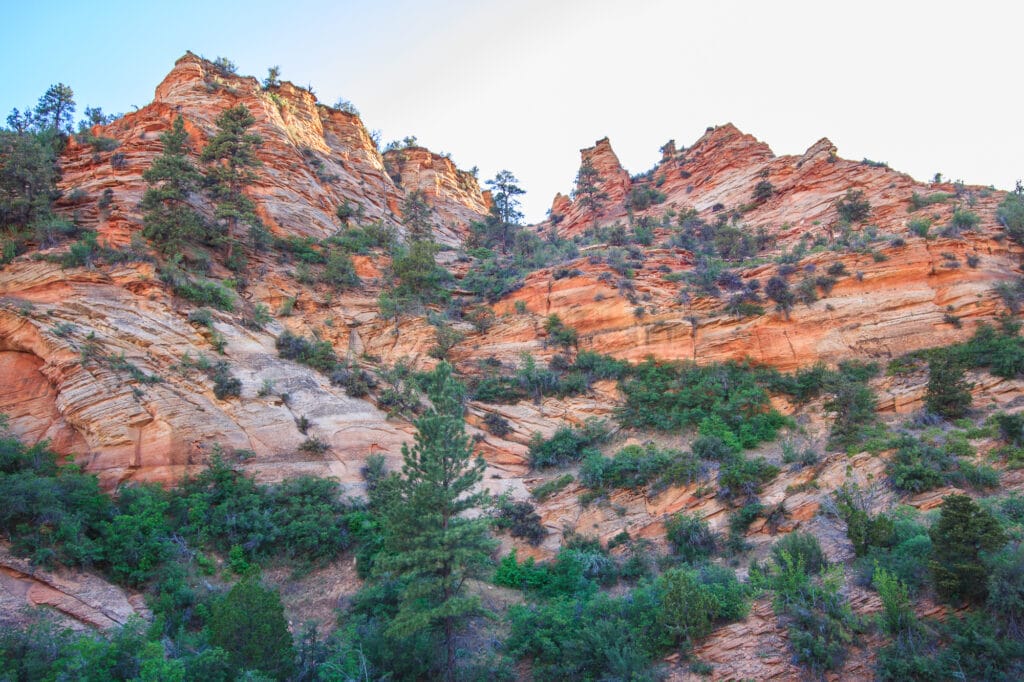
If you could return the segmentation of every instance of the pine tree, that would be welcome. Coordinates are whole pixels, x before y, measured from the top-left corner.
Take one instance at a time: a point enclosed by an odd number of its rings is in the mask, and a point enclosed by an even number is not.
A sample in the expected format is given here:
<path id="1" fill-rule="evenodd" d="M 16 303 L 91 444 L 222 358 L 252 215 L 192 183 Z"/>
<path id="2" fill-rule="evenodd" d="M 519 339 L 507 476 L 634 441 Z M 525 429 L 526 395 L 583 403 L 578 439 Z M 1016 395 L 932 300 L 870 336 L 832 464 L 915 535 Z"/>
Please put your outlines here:
<path id="1" fill-rule="evenodd" d="M 787 320 L 789 319 L 789 314 L 795 303 L 796 297 L 790 289 L 788 283 L 783 277 L 777 275 L 770 278 L 765 288 L 765 292 L 768 297 L 776 303 L 775 307 L 777 311 L 782 312 Z"/>
<path id="2" fill-rule="evenodd" d="M 592 164 L 589 159 L 584 159 L 577 174 L 575 184 L 574 197 L 578 199 L 581 206 L 593 215 L 593 224 L 596 229 L 599 214 L 607 202 L 608 194 L 599 187 L 600 173 Z"/>
<path id="3" fill-rule="evenodd" d="M 40 129 L 51 129 L 63 134 L 70 133 L 75 109 L 74 94 L 72 88 L 61 83 L 50 86 L 39 100 L 35 110 L 35 120 Z"/>
<path id="4" fill-rule="evenodd" d="M 451 365 L 443 361 L 428 377 L 428 393 L 434 406 L 415 421 L 417 432 L 413 447 L 403 446 L 404 465 L 400 476 L 393 480 L 382 513 L 385 536 L 384 548 L 375 565 L 378 573 L 401 580 L 404 586 L 398 613 L 388 628 L 390 636 L 403 637 L 426 631 L 439 632 L 443 643 L 445 680 L 453 680 L 455 671 L 455 633 L 460 620 L 481 612 L 479 598 L 464 595 L 464 582 L 484 565 L 493 546 L 488 533 L 489 521 L 484 517 L 470 518 L 467 513 L 483 505 L 488 496 L 485 491 L 473 491 L 483 477 L 484 461 L 474 455 L 473 443 L 465 433 L 463 419 L 464 387 L 451 375 Z"/>
<path id="5" fill-rule="evenodd" d="M 409 193 L 403 203 L 402 210 L 403 219 L 407 230 L 409 241 L 432 240 L 431 209 L 422 190 L 416 190 Z"/>
<path id="6" fill-rule="evenodd" d="M 929 532 L 932 542 L 932 554 L 930 568 L 936 591 L 942 597 L 953 600 L 965 599 L 976 602 L 982 602 L 986 595 L 989 569 L 982 559 L 982 552 L 992 552 L 1002 547 L 1006 541 L 1006 536 L 998 520 L 967 496 L 955 494 L 944 498 L 939 520 L 933 525 Z"/>
<path id="7" fill-rule="evenodd" d="M 964 416 L 972 403 L 970 388 L 964 377 L 964 367 L 948 354 L 940 354 L 929 361 L 929 379 L 924 402 L 929 411 L 949 419 L 954 419 Z"/>
<path id="8" fill-rule="evenodd" d="M 210 643 L 227 651 L 232 664 L 239 669 L 254 669 L 267 673 L 275 679 L 288 679 L 294 670 L 295 653 L 279 595 L 275 590 L 263 587 L 250 578 L 238 583 L 222 598 L 213 604 L 209 621 Z"/>
<path id="9" fill-rule="evenodd" d="M 510 225 L 518 224 L 524 217 L 519 210 L 520 202 L 516 197 L 526 192 L 518 186 L 518 180 L 510 170 L 502 170 L 492 179 L 485 182 L 491 188 L 493 205 L 499 219 L 503 222 Z"/>
<path id="10" fill-rule="evenodd" d="M 266 231 L 255 212 L 255 205 L 244 193 L 244 189 L 257 178 L 253 169 L 262 165 L 256 154 L 256 148 L 262 144 L 262 137 L 246 131 L 255 123 L 255 119 L 244 105 L 240 104 L 223 112 L 215 121 L 218 131 L 203 150 L 201 158 L 208 165 L 207 182 L 210 193 L 216 203 L 215 218 L 226 221 L 228 229 L 223 241 L 228 245 L 226 260 L 231 263 L 234 243 L 233 235 L 239 223 L 248 224 L 250 239 L 255 247 L 261 248 L 266 240 Z"/>
<path id="11" fill-rule="evenodd" d="M 143 211 L 143 235 L 152 241 L 158 250 L 166 254 L 180 253 L 187 244 L 197 242 L 213 244 L 216 236 L 209 228 L 203 218 L 188 203 L 189 197 L 198 187 L 202 177 L 188 157 L 188 135 L 184 128 L 184 119 L 179 115 L 175 120 L 171 129 L 160 136 L 164 151 L 142 175 L 149 186 L 143 196 L 141 204 Z"/>

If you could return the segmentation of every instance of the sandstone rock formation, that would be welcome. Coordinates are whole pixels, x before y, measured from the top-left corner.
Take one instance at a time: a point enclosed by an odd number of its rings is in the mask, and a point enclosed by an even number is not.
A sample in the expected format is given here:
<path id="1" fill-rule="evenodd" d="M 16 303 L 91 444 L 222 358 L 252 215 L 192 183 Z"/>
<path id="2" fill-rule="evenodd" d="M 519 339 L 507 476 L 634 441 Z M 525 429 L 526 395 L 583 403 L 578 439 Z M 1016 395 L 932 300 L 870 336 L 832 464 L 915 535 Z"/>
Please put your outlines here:
<path id="1" fill-rule="evenodd" d="M 785 371 L 855 358 L 883 363 L 912 351 L 962 341 L 1007 309 L 993 288 L 1018 277 L 1020 251 L 997 224 L 996 209 L 1005 193 L 978 187 L 924 183 L 879 165 L 842 159 L 826 138 L 799 156 L 776 156 L 767 145 L 727 124 L 709 130 L 688 149 L 668 143 L 652 172 L 631 179 L 605 138 L 580 154 L 597 172 L 607 201 L 597 216 L 563 193 L 552 204 L 553 221 L 528 228 L 575 238 L 597 227 L 647 219 L 657 243 L 625 254 L 630 278 L 604 256 L 606 244 L 584 243 L 576 258 L 531 272 L 519 288 L 494 302 L 495 323 L 482 332 L 463 320 L 451 323 L 463 336 L 448 357 L 471 377 L 485 364 L 513 369 L 530 353 L 542 364 L 558 352 L 543 329 L 552 313 L 579 332 L 579 347 L 635 362 L 647 358 L 708 362 L 747 357 Z M 414 429 L 406 417 L 389 416 L 377 393 L 353 398 L 321 372 L 279 357 L 274 340 L 286 330 L 326 341 L 353 366 L 375 372 L 403 361 L 416 369 L 430 369 L 437 332 L 424 311 L 395 319 L 382 315 L 378 303 L 391 257 L 379 249 L 352 257 L 362 285 L 343 292 L 299 282 L 293 262 L 275 252 L 251 253 L 246 283 L 234 312 L 212 312 L 211 328 L 188 319 L 196 306 L 174 296 L 151 261 L 66 269 L 53 259 L 66 245 L 21 256 L 0 271 L 0 408 L 14 432 L 32 443 L 46 437 L 60 453 L 72 454 L 110 490 L 129 479 L 173 483 L 218 450 L 263 481 L 304 474 L 337 477 L 353 495 L 361 493 L 361 468 L 370 454 L 383 454 L 395 468 Z M 358 116 L 321 105 L 310 92 L 288 83 L 266 88 L 187 53 L 158 87 L 153 103 L 91 133 L 118 142 L 111 152 L 72 139 L 62 157 L 59 210 L 112 246 L 127 246 L 141 230 L 142 173 L 162 150 L 158 137 L 183 115 L 195 154 L 213 134 L 218 113 L 242 103 L 255 115 L 262 164 L 250 195 L 273 235 L 325 238 L 342 228 L 335 209 L 348 201 L 359 224 L 378 220 L 401 229 L 403 198 L 420 190 L 434 210 L 436 238 L 452 248 L 438 259 L 459 279 L 469 267 L 459 252 L 470 224 L 491 208 L 474 175 L 456 168 L 450 159 L 413 145 L 381 154 Z M 622 398 L 614 381 L 601 381 L 588 394 L 503 405 L 469 401 L 466 423 L 488 465 L 484 485 L 520 500 L 557 473 L 530 470 L 529 439 L 593 417 L 611 420 Z M 720 217 L 771 242 L 758 256 L 728 264 L 743 282 L 764 282 L 779 271 L 784 251 L 796 277 L 842 272 L 819 297 L 784 314 L 765 302 L 763 311 L 740 316 L 726 312 L 725 298 L 687 289 L 681 281 L 700 265 L 700 253 L 666 243 L 684 214 L 713 223 Z M 664 546 L 664 518 L 683 509 L 725 530 L 729 508 L 699 484 L 657 491 L 619 490 L 595 504 L 581 505 L 576 481 L 536 506 L 549 535 L 538 547 L 519 546 L 520 555 L 547 558 L 557 552 L 566 529 L 609 540 L 623 531 Z M 819 513 L 833 491 L 851 481 L 867 486 L 883 477 L 887 455 L 831 453 L 811 467 L 787 466 L 762 492 L 763 503 L 785 509 L 779 526 L 755 521 L 746 537 L 761 558 L 778 535 L 797 528 L 815 531 L 832 560 L 849 560 L 852 548 L 833 520 Z M 128 596 L 88 576 L 41 573 L 0 550 L 0 606 L 9 611 L 23 603 L 47 603 L 79 622 L 103 628 L 123 621 L 136 610 Z M 695 650 L 696 657 L 715 664 L 715 679 L 794 679 L 799 673 L 785 654 L 785 629 L 762 599 L 745 622 L 721 628 Z M 927 376 L 920 372 L 873 380 L 882 416 L 894 423 L 920 408 Z M 979 410 L 1017 408 L 1024 384 L 978 372 L 971 377 Z M 871 215 L 850 229 L 859 248 L 835 248 L 840 227 L 835 203 L 850 190 L 862 191 Z M 821 399 L 797 410 L 779 399 L 779 408 L 797 419 L 801 436 L 819 447 L 827 438 L 829 419 Z M 964 206 L 980 217 L 977 230 L 925 239 L 907 226 L 914 217 L 929 216 L 937 232 Z M 623 431 L 603 448 L 607 455 L 629 442 L 687 447 L 689 436 Z M 220 399 L 201 363 L 222 361 L 241 383 L 240 396 Z M 873 661 L 869 640 L 851 656 L 840 679 L 865 678 Z M 334 601 L 356 580 L 347 565 L 342 578 L 318 576 Z M 877 599 L 849 584 L 849 597 L 859 613 L 878 611 Z M 949 488 L 903 499 L 921 509 L 933 508 Z M 911 196 L 941 193 L 949 199 L 909 213 Z M 510 433 L 495 437 L 484 425 L 489 414 L 509 421 Z M 276 314 L 262 329 L 249 323 L 258 304 Z M 766 444 L 754 453 L 782 466 L 780 445 Z M 1024 486 L 1020 472 L 999 471 L 1009 490 Z M 634 191 L 665 197 L 641 209 L 634 205 Z M 323 454 L 300 449 L 311 436 L 329 446 Z M 753 190 L 763 180 L 771 184 L 771 195 L 755 200 Z M 334 605 L 312 607 L 326 623 Z M 214 264 L 210 275 L 224 280 L 232 274 Z M 995 444 L 979 440 L 979 458 Z M 211 208 L 197 197 L 196 208 L 209 214 Z M 688 679 L 680 663 L 672 675 Z"/>

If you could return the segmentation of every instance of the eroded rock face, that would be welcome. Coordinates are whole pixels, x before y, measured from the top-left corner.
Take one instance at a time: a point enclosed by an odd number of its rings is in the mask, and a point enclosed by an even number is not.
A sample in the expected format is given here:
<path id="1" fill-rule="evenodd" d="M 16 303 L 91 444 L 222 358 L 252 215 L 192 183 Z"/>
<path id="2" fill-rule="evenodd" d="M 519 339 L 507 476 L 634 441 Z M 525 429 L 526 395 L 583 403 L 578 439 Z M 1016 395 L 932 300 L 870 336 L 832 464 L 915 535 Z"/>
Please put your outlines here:
<path id="1" fill-rule="evenodd" d="M 478 179 L 470 172 L 459 170 L 448 157 L 435 154 L 424 148 L 415 146 L 386 151 L 383 158 L 385 166 L 396 180 L 398 186 L 407 193 L 419 190 L 434 209 L 436 229 L 440 242 L 457 246 L 466 236 L 468 223 L 479 220 L 490 210 L 489 195 L 485 196 L 481 192 Z"/>
<path id="2" fill-rule="evenodd" d="M 198 153 L 216 130 L 215 119 L 226 109 L 240 104 L 246 106 L 257 121 L 250 130 L 264 140 L 257 154 L 263 165 L 248 194 L 256 203 L 258 214 L 273 234 L 326 237 L 341 228 L 335 209 L 346 202 L 365 220 L 379 220 L 398 225 L 404 192 L 386 172 L 384 159 L 358 116 L 321 105 L 312 93 L 287 82 L 265 89 L 253 78 L 224 73 L 208 62 L 188 52 L 156 89 L 153 103 L 106 126 L 93 128 L 94 136 L 112 138 L 119 143 L 114 151 L 101 152 L 73 138 L 61 160 L 63 209 L 84 227 L 97 228 L 102 241 L 123 245 L 140 223 L 138 204 L 146 187 L 141 174 L 162 150 L 159 137 L 179 114 L 184 117 L 193 152 Z M 438 216 L 439 240 L 454 244 L 468 222 L 486 213 L 485 201 L 473 177 L 455 168 L 450 161 L 421 150 L 430 163 L 410 162 L 401 167 L 400 179 L 407 188 L 423 190 Z M 113 192 L 102 209 L 98 204 L 107 189 Z"/>
<path id="3" fill-rule="evenodd" d="M 48 571 L 31 565 L 28 560 L 12 555 L 7 545 L 0 545 L 0 626 L 18 626 L 30 607 L 44 606 L 53 610 L 60 624 L 74 628 L 90 627 L 103 630 L 123 625 L 133 616 L 147 617 L 148 613 L 141 595 L 127 593 L 122 589 L 88 572 L 63 569 Z"/>
<path id="4" fill-rule="evenodd" d="M 622 166 L 607 137 L 596 142 L 594 146 L 580 150 L 582 164 L 589 163 L 597 173 L 596 188 L 604 195 L 602 208 L 598 211 L 596 216 L 582 204 L 578 196 L 574 201 L 561 194 L 556 195 L 551 208 L 551 214 L 559 216 L 558 228 L 560 233 L 568 235 L 577 234 L 590 227 L 623 218 L 626 214 L 626 202 L 631 186 L 630 176 Z"/>
<path id="5" fill-rule="evenodd" d="M 707 362 L 746 357 L 785 370 L 855 358 L 885 362 L 910 351 L 962 341 L 1006 309 L 992 288 L 1017 277 L 1019 249 L 1006 240 L 994 217 L 1003 192 L 921 183 L 886 168 L 841 159 L 826 138 L 801 155 L 776 157 L 765 144 L 727 124 L 710 130 L 687 150 L 668 143 L 651 177 L 630 179 L 606 139 L 580 153 L 598 172 L 607 203 L 596 216 L 565 194 L 557 196 L 551 209 L 564 236 L 626 220 L 633 189 L 656 189 L 666 200 L 632 214 L 652 220 L 659 245 L 642 249 L 629 279 L 596 255 L 604 245 L 585 246 L 576 260 L 529 274 L 522 287 L 493 304 L 495 323 L 482 333 L 467 322 L 451 323 L 464 337 L 448 355 L 461 371 L 472 375 L 486 362 L 518 367 L 525 352 L 542 364 L 561 351 L 548 341 L 544 320 L 554 313 L 579 333 L 579 347 L 635 362 L 647 358 Z M 274 252 L 254 253 L 234 313 L 211 312 L 212 330 L 188 318 L 197 307 L 171 295 L 151 262 L 68 269 L 48 260 L 22 256 L 0 271 L 0 413 L 9 414 L 12 431 L 28 441 L 50 439 L 56 451 L 72 454 L 109 489 L 128 479 L 174 483 L 220 449 L 237 466 L 266 481 L 302 474 L 337 477 L 353 495 L 362 492 L 360 470 L 370 454 L 383 454 L 395 470 L 414 430 L 408 419 L 388 415 L 375 394 L 353 398 L 321 372 L 279 357 L 274 341 L 284 330 L 325 340 L 355 367 L 370 369 L 406 362 L 415 369 L 431 369 L 438 332 L 422 313 L 385 319 L 377 303 L 390 258 L 380 250 L 352 257 L 362 284 L 344 292 L 299 282 L 295 263 Z M 120 142 L 112 153 L 72 141 L 62 159 L 61 210 L 113 246 L 128 244 L 141 228 L 142 173 L 161 150 L 159 137 L 181 113 L 195 154 L 213 133 L 219 112 L 244 103 L 257 119 L 262 166 L 251 192 L 263 220 L 278 236 L 326 237 L 342 227 L 334 210 L 348 201 L 363 217 L 399 226 L 402 200 L 420 190 L 434 209 L 437 239 L 456 248 L 466 236 L 466 225 L 490 210 L 489 194 L 448 159 L 416 146 L 380 155 L 358 116 L 321 106 L 309 92 L 286 83 L 264 91 L 254 79 L 223 74 L 193 54 L 184 56 L 157 89 L 154 103 L 92 132 Z M 663 245 L 673 228 L 659 220 L 669 208 L 679 215 L 691 209 L 710 223 L 725 211 L 753 235 L 759 227 L 776 240 L 759 261 L 732 265 L 743 282 L 765 282 L 780 271 L 774 258 L 806 236 L 824 243 L 793 259 L 792 284 L 842 266 L 833 287 L 784 314 L 765 301 L 764 310 L 739 317 L 724 310 L 727 297 L 684 291 L 681 282 L 700 262 L 692 251 Z M 609 540 L 624 531 L 664 548 L 664 520 L 684 510 L 723 532 L 733 509 L 704 482 L 661 490 L 618 490 L 595 504 L 581 505 L 576 481 L 536 506 L 549 535 L 538 547 L 519 546 L 520 557 L 550 558 L 558 551 L 565 529 Z M 488 465 L 484 486 L 526 500 L 534 487 L 563 473 L 531 470 L 528 454 L 531 437 L 594 418 L 612 421 L 621 397 L 614 382 L 603 381 L 585 395 L 500 406 L 470 400 L 466 423 Z M 774 524 L 756 520 L 745 537 L 761 559 L 781 532 L 812 530 L 834 562 L 850 559 L 852 548 L 835 520 L 820 513 L 834 491 L 851 481 L 867 487 L 884 478 L 887 455 L 824 453 L 817 465 L 789 466 L 760 493 L 764 505 L 785 510 Z M 715 665 L 715 678 L 792 679 L 800 674 L 787 656 L 785 628 L 762 599 L 746 621 L 719 629 L 694 653 Z M 106 592 L 95 605 L 75 585 L 0 556 L 0 599 L 4 605 L 49 603 L 79 622 L 107 628 L 131 614 L 127 595 Z M 923 239 L 908 230 L 908 219 L 927 214 L 939 229 L 950 220 L 955 200 L 907 213 L 911 192 L 927 193 L 953 192 L 981 218 L 978 229 L 956 238 Z M 861 249 L 830 250 L 828 245 L 839 229 L 835 201 L 849 189 L 861 190 L 872 206 L 868 222 L 886 236 Z M 927 375 L 877 378 L 880 414 L 895 423 L 921 407 Z M 1016 409 L 1024 384 L 976 372 L 971 378 L 980 409 Z M 809 442 L 824 444 L 830 421 L 821 400 L 798 409 L 779 400 L 778 409 L 795 417 Z M 688 436 L 625 431 L 603 448 L 608 455 L 630 442 L 688 448 Z M 204 364 L 223 362 L 242 387 L 238 397 L 218 398 Z M 866 678 L 872 665 L 871 640 L 852 653 L 840 679 Z M 851 584 L 846 588 L 858 613 L 877 611 L 877 601 Z M 935 508 L 948 488 L 902 500 L 921 509 Z M 245 324 L 258 304 L 276 314 L 261 330 Z M 511 431 L 498 438 L 485 427 L 488 414 L 507 419 Z M 776 442 L 751 453 L 782 466 L 781 446 Z M 461 278 L 466 268 L 452 249 L 438 259 Z M 1003 471 L 1002 482 L 1009 490 L 1024 486 L 1024 475 Z M 323 454 L 299 447 L 312 436 L 329 446 Z M 754 201 L 753 188 L 767 179 L 774 191 Z M 231 276 L 215 264 L 213 277 Z M 195 208 L 211 212 L 199 197 Z"/>

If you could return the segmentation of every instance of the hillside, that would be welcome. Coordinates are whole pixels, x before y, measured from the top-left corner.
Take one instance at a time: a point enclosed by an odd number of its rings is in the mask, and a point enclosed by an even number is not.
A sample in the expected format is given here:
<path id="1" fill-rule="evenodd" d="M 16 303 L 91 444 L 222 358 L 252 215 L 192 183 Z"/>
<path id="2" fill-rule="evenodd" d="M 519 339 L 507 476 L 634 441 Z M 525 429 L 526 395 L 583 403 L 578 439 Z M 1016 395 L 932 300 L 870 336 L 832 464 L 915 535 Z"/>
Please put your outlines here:
<path id="1" fill-rule="evenodd" d="M 713 560 L 759 588 L 748 615 L 715 626 L 658 657 L 670 679 L 729 679 L 797 679 L 811 671 L 837 679 L 871 679 L 878 649 L 894 639 L 892 632 L 866 624 L 884 605 L 848 532 L 853 508 L 873 519 L 899 513 L 925 530 L 948 494 L 964 492 L 1002 510 L 1022 487 L 1017 442 L 998 419 L 1018 412 L 1024 392 L 1021 339 L 1011 321 L 1019 308 L 1021 248 L 1004 215 L 1020 194 L 951 182 L 921 182 L 877 162 L 845 160 L 826 138 L 799 156 L 782 156 L 730 124 L 710 128 L 688 148 L 667 142 L 652 170 L 631 178 L 605 138 L 581 152 L 581 172 L 540 225 L 521 226 L 500 216 L 511 195 L 410 140 L 381 151 L 356 113 L 323 105 L 310 91 L 286 82 L 266 85 L 189 53 L 177 61 L 147 106 L 69 137 L 59 154 L 53 214 L 69 228 L 58 234 L 7 230 L 0 284 L 0 414 L 7 414 L 10 435 L 31 446 L 44 439 L 114 493 L 151 481 L 168 488 L 205 470 L 213 457 L 270 488 L 300 476 L 334 478 L 350 499 L 367 496 L 366 469 L 379 459 L 395 472 L 429 402 L 417 377 L 447 360 L 467 389 L 465 427 L 486 463 L 481 487 L 537 514 L 533 539 L 499 529 L 495 561 L 509 553 L 549 562 L 580 537 L 591 538 L 620 564 L 641 550 L 669 558 L 679 549 L 665 531 L 681 511 L 721 535 Z M 211 193 L 195 189 L 184 203 L 225 238 L 165 249 L 143 234 L 148 171 L 165 151 L 164 135 L 182 118 L 189 159 L 208 180 L 229 164 L 204 158 L 225 113 L 241 104 L 254 118 L 246 132 L 260 136 L 244 191 L 256 217 L 225 219 Z M 773 544 L 793 532 L 812 534 L 838 572 L 838 592 L 862 623 L 836 659 L 819 669 L 791 651 L 793 613 L 773 608 L 768 562 Z M 71 622 L 102 628 L 124 624 L 132 612 L 151 618 L 146 582 L 127 585 L 76 567 L 36 568 L 7 543 L 0 554 L 0 603 L 50 605 Z M 308 617 L 333 630 L 335 608 L 359 589 L 353 549 L 297 578 L 271 562 L 265 577 L 281 589 L 293 631 Z M 929 380 L 948 357 L 969 384 L 969 407 L 942 416 L 926 409 Z M 914 587 L 913 608 L 923 623 L 950 618 L 942 599 L 924 579 Z M 477 586 L 494 610 L 528 599 L 519 590 Z M 543 677 L 543 657 L 533 652 L 514 668 L 519 678 Z M 1007 514 L 1006 534 L 1015 543 L 1021 519 Z M 688 473 L 672 473 L 670 462 L 688 462 Z"/>

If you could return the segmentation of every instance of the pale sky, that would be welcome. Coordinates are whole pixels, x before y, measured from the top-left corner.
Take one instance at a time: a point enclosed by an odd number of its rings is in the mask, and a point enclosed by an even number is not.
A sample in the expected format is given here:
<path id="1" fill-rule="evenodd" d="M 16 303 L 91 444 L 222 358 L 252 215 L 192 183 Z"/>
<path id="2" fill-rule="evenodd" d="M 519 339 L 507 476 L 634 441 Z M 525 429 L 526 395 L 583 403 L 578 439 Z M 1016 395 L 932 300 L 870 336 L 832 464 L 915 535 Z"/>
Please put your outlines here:
<path id="1" fill-rule="evenodd" d="M 924 181 L 940 171 L 947 177 L 1009 190 L 1024 173 L 1023 95 L 1020 77 L 1024 2 L 756 2 L 633 0 L 386 2 L 253 1 L 245 3 L 187 0 L 171 3 L 127 1 L 4 2 L 5 21 L 0 26 L 0 115 L 34 102 L 51 83 L 61 81 L 74 87 L 80 114 L 87 104 L 121 112 L 148 103 L 158 82 L 186 50 L 235 60 L 240 73 L 263 77 L 268 66 L 280 64 L 283 78 L 312 87 L 326 104 L 344 96 L 358 107 L 368 128 L 381 130 L 384 141 L 411 135 L 435 151 L 448 151 L 462 168 L 479 167 L 482 180 L 507 167 L 519 177 L 528 220 L 541 220 L 556 191 L 570 191 L 582 148 L 607 135 L 630 173 L 645 171 L 660 158 L 658 149 L 668 138 L 689 146 L 711 125 L 731 122 L 769 144 L 777 154 L 800 153 L 824 135 L 833 140 L 844 158 L 881 160 Z"/>

